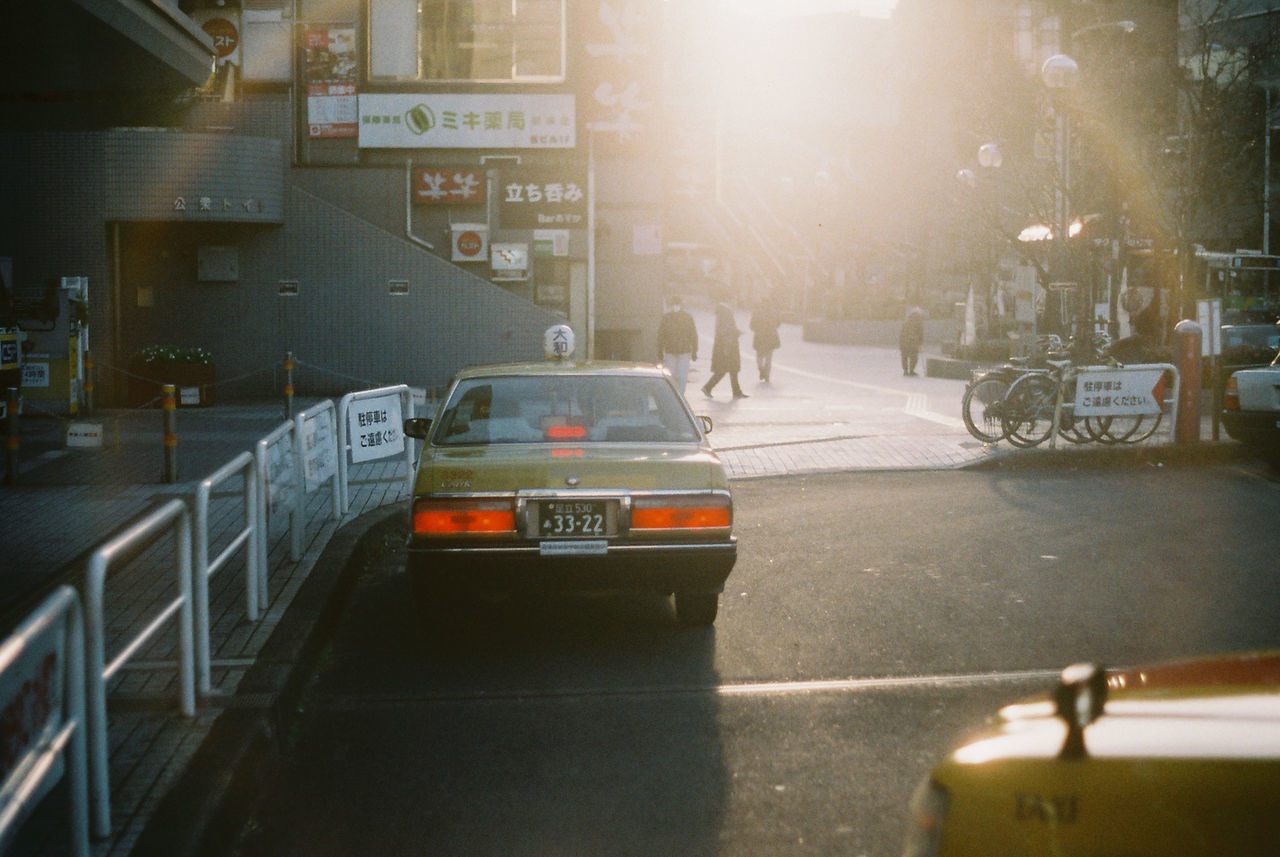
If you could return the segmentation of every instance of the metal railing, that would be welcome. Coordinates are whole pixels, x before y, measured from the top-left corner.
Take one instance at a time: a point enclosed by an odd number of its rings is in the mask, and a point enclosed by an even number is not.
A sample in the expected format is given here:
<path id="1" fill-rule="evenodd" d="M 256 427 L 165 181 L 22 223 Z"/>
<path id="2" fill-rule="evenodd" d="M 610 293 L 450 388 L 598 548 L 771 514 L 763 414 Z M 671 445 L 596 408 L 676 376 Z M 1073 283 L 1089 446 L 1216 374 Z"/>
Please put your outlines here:
<path id="1" fill-rule="evenodd" d="M 413 394 L 409 386 L 402 384 L 344 394 L 338 405 L 338 463 L 341 492 L 340 508 L 344 515 L 350 507 L 349 490 L 349 472 L 348 457 L 354 458 L 355 451 L 349 425 L 349 416 L 353 407 L 360 402 L 388 398 L 399 404 L 398 412 L 386 414 L 369 428 L 386 423 L 398 434 L 398 443 L 402 445 L 408 472 L 407 490 L 411 491 L 414 477 L 414 445 L 412 439 L 403 436 L 403 418 L 415 416 Z M 391 456 L 375 456 L 381 458 Z"/>
<path id="2" fill-rule="evenodd" d="M 340 519 L 343 513 L 342 500 L 344 492 L 340 473 L 336 429 L 336 410 L 332 400 L 325 400 L 297 414 L 294 418 L 295 432 L 296 480 L 298 509 L 300 514 L 305 502 L 305 496 L 324 482 L 329 482 L 331 489 L 331 513 L 334 520 Z"/>
<path id="3" fill-rule="evenodd" d="M 177 652 L 179 669 L 181 711 L 188 717 L 195 716 L 194 661 L 194 633 L 192 604 L 191 515 L 185 501 L 174 498 L 162 504 L 135 520 L 93 552 L 89 560 L 86 581 L 86 661 L 88 694 L 89 764 L 93 833 L 99 837 L 109 836 L 111 830 L 106 705 L 107 683 L 170 618 L 178 616 Z M 104 588 L 108 571 L 171 530 L 174 536 L 178 597 L 171 602 L 107 664 L 105 650 Z"/>
<path id="4" fill-rule="evenodd" d="M 381 396 L 394 396 L 402 413 L 413 414 L 412 390 L 403 384 L 345 395 L 341 420 L 332 400 L 324 401 L 294 416 L 195 485 L 193 514 L 186 499 L 175 498 L 153 507 L 97 546 L 87 562 L 83 610 L 74 589 L 63 586 L 0 646 L 0 703 L 29 643 L 64 622 L 66 676 L 59 683 L 66 700 L 59 730 L 42 738 L 35 756 L 16 767 L 6 767 L 0 756 L 0 853 L 29 810 L 49 790 L 42 783 L 57 772 L 56 756 L 65 751 L 70 779 L 73 857 L 88 857 L 88 837 L 106 838 L 112 831 L 107 706 L 108 684 L 176 615 L 176 646 L 180 709 L 187 718 L 196 715 L 196 696 L 212 693 L 209 579 L 244 551 L 246 616 L 258 622 L 269 600 L 268 535 L 271 509 L 284 508 L 289 514 L 290 560 L 300 560 L 306 523 L 306 494 L 328 482 L 332 493 L 331 518 L 341 520 L 349 504 L 346 417 L 354 404 Z M 176 577 L 177 596 L 142 621 L 146 626 L 126 640 L 108 663 L 105 587 L 108 575 L 135 562 L 168 533 L 174 540 L 173 568 L 160 561 L 160 575 Z M 212 557 L 210 507 L 216 488 L 240 475 L 242 490 L 218 495 L 239 497 L 244 521 Z M 413 445 L 404 440 L 409 489 L 413 479 Z M 402 436 L 402 417 L 387 413 L 389 426 Z"/>
<path id="5" fill-rule="evenodd" d="M 61 776 L 56 762 L 63 757 L 68 778 L 70 853 L 75 857 L 89 857 L 89 809 L 87 783 L 83 616 L 79 599 L 72 586 L 59 586 L 0 646 L 0 705 L 4 706 L 5 741 L 0 761 L 0 853 L 5 853 L 23 819 Z M 30 736 L 22 747 L 22 736 Z"/>
<path id="6" fill-rule="evenodd" d="M 258 541 L 262 536 L 263 526 L 259 516 L 258 485 L 254 457 L 246 450 L 202 481 L 196 490 L 194 532 L 194 577 L 193 581 L 197 678 L 200 693 L 206 695 L 211 692 L 209 596 L 208 591 L 209 579 L 222 568 L 241 547 L 245 547 L 246 567 L 246 614 L 251 621 L 259 621 L 260 604 L 267 601 L 265 575 L 260 574 L 261 562 Z M 210 500 L 214 487 L 238 475 L 243 476 L 242 492 L 244 525 L 216 558 L 210 559 L 209 520 Z"/>
<path id="7" fill-rule="evenodd" d="M 276 498 L 286 499 L 285 491 L 291 491 L 284 506 L 289 516 L 291 559 L 295 561 L 301 556 L 301 532 L 294 536 L 301 507 L 296 498 L 292 483 L 295 478 L 295 458 L 293 453 L 295 424 L 291 421 L 282 424 L 257 441 L 254 450 L 256 477 L 259 486 L 258 497 L 258 520 L 262 527 L 262 538 L 258 540 L 259 560 L 262 587 L 266 588 L 268 575 L 267 546 L 268 528 L 273 511 L 280 505 Z"/>

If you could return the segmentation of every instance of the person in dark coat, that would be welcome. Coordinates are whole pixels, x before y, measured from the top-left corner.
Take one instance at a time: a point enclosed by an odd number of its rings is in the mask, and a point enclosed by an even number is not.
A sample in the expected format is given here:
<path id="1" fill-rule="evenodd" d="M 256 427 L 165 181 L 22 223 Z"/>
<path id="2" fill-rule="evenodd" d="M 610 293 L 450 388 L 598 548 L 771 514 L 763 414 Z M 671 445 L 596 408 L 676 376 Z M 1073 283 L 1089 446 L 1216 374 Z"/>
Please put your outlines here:
<path id="1" fill-rule="evenodd" d="M 712 376 L 702 388 L 704 395 L 711 397 L 713 389 L 725 375 L 729 375 L 734 400 L 748 397 L 740 388 L 738 377 L 740 369 L 740 353 L 738 340 L 740 335 L 732 309 L 724 303 L 719 303 L 716 309 L 716 324 L 711 365 Z"/>
<path id="2" fill-rule="evenodd" d="M 913 306 L 908 310 L 900 331 L 899 344 L 902 368 L 904 376 L 917 376 L 916 368 L 919 352 L 924 339 L 923 311 L 918 307 Z"/>
<path id="3" fill-rule="evenodd" d="M 686 386 L 690 362 L 697 359 L 698 336 L 694 321 L 690 314 L 682 308 L 682 300 L 680 296 L 673 296 L 670 300 L 670 310 L 663 315 L 659 323 L 657 336 L 659 356 L 663 365 L 670 373 L 677 388 L 683 393 Z"/>
<path id="4" fill-rule="evenodd" d="M 759 379 L 766 383 L 770 380 L 773 351 L 781 345 L 778 333 L 780 318 L 771 300 L 767 300 L 752 314 L 750 325 L 753 335 L 753 348 L 755 352 Z"/>

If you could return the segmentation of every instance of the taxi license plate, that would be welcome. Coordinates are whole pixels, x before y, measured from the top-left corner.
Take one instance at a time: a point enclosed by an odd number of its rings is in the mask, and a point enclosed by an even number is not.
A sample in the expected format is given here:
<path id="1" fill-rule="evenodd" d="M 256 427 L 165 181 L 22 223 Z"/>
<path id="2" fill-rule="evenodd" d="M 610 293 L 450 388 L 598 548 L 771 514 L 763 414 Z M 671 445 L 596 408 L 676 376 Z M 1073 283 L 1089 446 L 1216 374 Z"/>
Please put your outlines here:
<path id="1" fill-rule="evenodd" d="M 545 500 L 538 503 L 538 538 L 569 538 L 576 539 L 607 536 L 608 532 L 607 502 L 602 500 L 575 500 L 569 501 Z"/>

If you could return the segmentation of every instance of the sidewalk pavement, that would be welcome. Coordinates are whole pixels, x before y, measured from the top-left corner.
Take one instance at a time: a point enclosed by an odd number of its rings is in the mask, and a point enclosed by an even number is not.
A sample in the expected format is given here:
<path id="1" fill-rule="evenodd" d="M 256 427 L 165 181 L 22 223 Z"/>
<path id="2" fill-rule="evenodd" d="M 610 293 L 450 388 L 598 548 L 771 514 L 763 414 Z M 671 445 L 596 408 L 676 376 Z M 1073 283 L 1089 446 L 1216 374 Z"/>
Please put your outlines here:
<path id="1" fill-rule="evenodd" d="M 187 720 L 178 711 L 173 623 L 122 669 L 109 685 L 110 777 L 113 827 L 111 838 L 93 842 L 93 857 L 125 857 L 133 852 L 154 814 L 180 780 L 221 715 L 249 708 L 261 713 L 274 707 L 306 636 L 323 609 L 299 594 L 317 567 L 345 565 L 359 538 L 408 500 L 403 459 L 355 466 L 352 471 L 351 510 L 339 521 L 330 520 L 327 488 L 308 494 L 305 549 L 299 562 L 289 560 L 289 536 L 278 515 L 269 529 L 269 600 L 257 624 L 244 615 L 244 559 L 237 554 L 211 581 L 213 692 L 198 699 L 196 717 Z M 963 382 L 901 377 L 895 350 L 800 344 L 796 331 L 774 361 L 772 383 L 747 381 L 755 373 L 749 348 L 744 348 L 743 385 L 751 397 L 731 401 L 726 384 L 706 399 L 700 391 L 711 342 L 689 382 L 690 404 L 716 422 L 711 438 L 732 478 L 855 470 L 948 469 L 988 463 L 1015 452 L 1006 446 L 985 446 L 967 435 L 957 415 Z M 25 419 L 18 485 L 0 487 L 0 531 L 9 561 L 0 585 L 0 608 L 7 631 L 39 601 L 34 595 L 59 581 L 81 585 L 85 560 L 93 548 L 160 499 L 193 497 L 199 481 L 253 445 L 284 421 L 282 404 L 273 402 L 179 410 L 177 417 L 179 485 L 164 485 L 161 411 L 103 411 L 91 419 L 104 425 L 105 445 L 100 449 L 64 449 L 62 420 Z M 163 547 L 149 550 L 107 582 L 107 659 L 175 595 L 162 567 L 173 554 Z M 48 857 L 67 853 L 65 788 L 59 787 L 24 826 L 10 853 L 24 857 Z M 214 494 L 211 518 L 211 552 L 216 556 L 241 528 L 236 497 Z M 177 857 L 174 841 L 152 837 L 137 852 Z M 263 664 L 263 648 L 283 637 L 290 654 Z M 201 818 L 189 823 L 187 847 L 201 835 Z M 275 677 L 265 684 L 245 678 L 255 669 Z"/>

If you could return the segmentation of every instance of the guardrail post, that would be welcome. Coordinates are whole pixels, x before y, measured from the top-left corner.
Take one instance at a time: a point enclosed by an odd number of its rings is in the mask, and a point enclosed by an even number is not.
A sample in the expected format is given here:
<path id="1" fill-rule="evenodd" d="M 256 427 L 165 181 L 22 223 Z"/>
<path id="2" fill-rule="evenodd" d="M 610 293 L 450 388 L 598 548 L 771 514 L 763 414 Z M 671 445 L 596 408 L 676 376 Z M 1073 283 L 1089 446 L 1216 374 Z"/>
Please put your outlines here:
<path id="1" fill-rule="evenodd" d="M 1174 331 L 1177 365 L 1181 380 L 1178 415 L 1174 428 L 1174 444 L 1188 444 L 1200 441 L 1200 405 L 1202 385 L 1201 362 L 1201 342 L 1203 331 L 1197 321 L 1183 320 L 1176 325 Z"/>
<path id="2" fill-rule="evenodd" d="M 360 401 L 392 395 L 397 395 L 400 405 L 400 420 L 388 420 L 398 431 L 403 432 L 403 419 L 415 416 L 415 408 L 412 388 L 402 384 L 348 393 L 341 398 L 337 406 L 337 419 L 338 484 L 341 490 L 340 514 L 345 515 L 350 509 L 350 468 L 347 457 L 353 457 L 353 447 L 356 442 L 352 436 L 349 423 L 351 410 Z M 411 495 L 415 477 L 414 466 L 415 461 L 413 439 L 402 436 L 407 472 L 407 491 Z"/>
<path id="3" fill-rule="evenodd" d="M 175 498 L 137 519 L 114 538 L 98 546 L 88 560 L 85 579 L 85 637 L 90 796 L 92 833 L 96 838 L 107 838 L 111 833 L 107 716 L 107 683 L 167 619 L 177 613 L 179 626 L 177 646 L 181 711 L 188 717 L 195 716 L 194 636 L 191 514 L 183 500 Z M 173 527 L 178 598 L 110 663 L 106 663 L 104 591 L 107 572 L 114 561 L 131 547 L 154 540 L 165 527 Z"/>
<path id="4" fill-rule="evenodd" d="M 303 428 L 305 424 L 305 412 L 293 417 L 292 451 L 292 461 L 294 473 L 294 490 L 292 498 L 292 508 L 290 514 L 290 560 L 296 562 L 301 559 L 303 548 L 303 537 L 306 526 L 305 508 L 307 491 Z"/>
<path id="5" fill-rule="evenodd" d="M 163 384 L 162 390 L 163 437 L 164 453 L 164 462 L 163 481 L 168 484 L 175 484 L 178 480 L 176 417 L 176 384 Z"/>
<path id="6" fill-rule="evenodd" d="M 254 456 L 247 452 L 243 452 L 198 483 L 196 492 L 194 518 L 194 576 L 193 597 L 196 673 L 199 693 L 207 695 L 211 692 L 209 589 L 209 578 L 224 566 L 230 557 L 243 546 L 246 552 L 246 612 L 251 621 L 259 620 L 258 547 L 256 537 L 258 530 L 258 514 Z M 243 479 L 241 495 L 244 511 L 244 527 L 216 557 L 211 559 L 209 533 L 210 505 L 213 488 L 237 475 Z"/>
<path id="7" fill-rule="evenodd" d="M 285 420 L 293 420 L 293 403 L 294 391 L 293 374 L 295 366 L 291 351 L 286 352 L 284 363 L 285 375 L 286 375 L 284 388 L 285 406 Z"/>
<path id="8" fill-rule="evenodd" d="M 18 477 L 18 458 L 20 442 L 19 427 L 19 396 L 17 387 L 9 387 L 7 391 L 6 406 L 6 417 L 7 429 L 6 452 L 7 467 L 5 479 L 5 484 L 16 485 Z"/>

